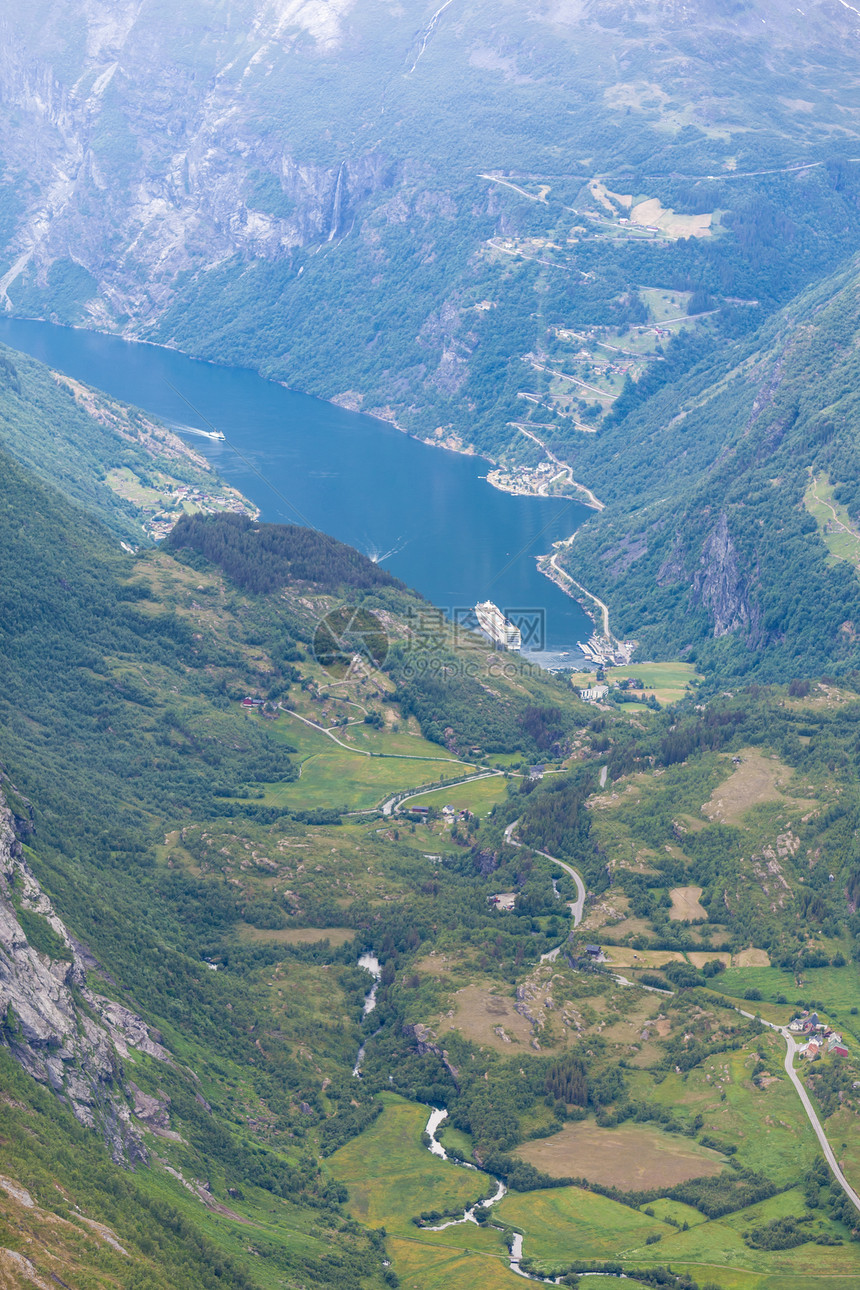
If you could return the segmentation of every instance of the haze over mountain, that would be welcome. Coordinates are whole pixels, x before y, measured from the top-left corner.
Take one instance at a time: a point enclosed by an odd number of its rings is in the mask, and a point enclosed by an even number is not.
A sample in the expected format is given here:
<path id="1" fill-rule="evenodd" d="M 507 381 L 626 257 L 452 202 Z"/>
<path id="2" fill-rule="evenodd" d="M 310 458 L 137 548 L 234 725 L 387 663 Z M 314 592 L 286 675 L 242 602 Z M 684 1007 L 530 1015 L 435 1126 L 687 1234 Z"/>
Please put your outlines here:
<path id="1" fill-rule="evenodd" d="M 538 565 L 586 605 L 605 648 L 629 639 L 634 661 L 596 676 L 547 672 L 446 617 L 375 561 L 309 526 L 261 523 L 259 509 L 156 417 L 3 346 L 0 376 L 0 1287 L 154 1290 L 513 1290 L 525 1280 L 700 1290 L 848 1290 L 860 1282 L 860 365 L 860 10 L 846 1 L 434 0 L 424 8 L 373 0 L 35 0 L 0 16 L 0 299 L 8 313 L 175 346 L 381 417 L 434 444 L 491 458 L 490 489 L 584 499 L 593 517 Z"/>
<path id="2" fill-rule="evenodd" d="M 653 284 L 773 303 L 854 247 L 857 229 L 855 169 L 820 171 L 821 163 L 857 153 L 855 61 L 860 15 L 840 0 L 799 7 L 789 3 L 561 3 L 484 5 L 458 0 L 425 11 L 384 3 L 53 3 L 40 0 L 4 22 L 0 69 L 5 177 L 0 235 L 8 266 L 0 285 L 14 310 L 123 331 L 257 368 L 301 388 L 395 415 L 410 429 L 494 452 L 508 444 L 530 353 L 564 345 L 556 328 L 644 319 L 636 288 Z M 604 207 L 584 186 L 594 177 L 681 210 L 716 212 L 713 237 L 643 242 L 609 239 L 593 222 L 581 233 L 569 208 Z M 523 239 L 551 246 L 538 257 Z"/>
<path id="3" fill-rule="evenodd" d="M 545 443 L 604 502 L 639 496 L 643 465 L 633 412 L 645 402 L 654 425 L 672 418 L 674 382 L 699 361 L 731 371 L 737 339 L 854 251 L 860 237 L 860 167 L 855 110 L 860 13 L 841 0 L 812 4 L 696 3 L 484 5 L 456 0 L 424 13 L 384 3 L 54 4 L 42 0 L 5 22 L 0 57 L 2 296 L 9 310 L 176 344 L 188 352 L 253 367 L 288 384 L 391 419 L 424 439 L 534 466 Z M 649 608 L 623 615 L 624 631 L 662 649 L 649 624 L 664 618 L 656 564 L 646 589 L 642 565 L 623 591 L 600 573 L 594 590 L 620 609 L 634 586 Z M 707 593 L 701 636 L 746 624 L 745 645 L 755 651 L 771 636 L 749 625 L 767 615 L 741 559 L 736 606 L 714 611 Z M 813 652 L 852 657 L 851 637 L 828 628 Z M 727 421 L 704 436 L 716 455 L 742 429 Z M 712 479 L 715 524 L 733 524 Z M 779 552 L 767 582 L 778 586 L 790 577 Z M 718 539 L 706 523 L 694 562 Z M 613 525 L 613 505 L 595 527 Z"/>

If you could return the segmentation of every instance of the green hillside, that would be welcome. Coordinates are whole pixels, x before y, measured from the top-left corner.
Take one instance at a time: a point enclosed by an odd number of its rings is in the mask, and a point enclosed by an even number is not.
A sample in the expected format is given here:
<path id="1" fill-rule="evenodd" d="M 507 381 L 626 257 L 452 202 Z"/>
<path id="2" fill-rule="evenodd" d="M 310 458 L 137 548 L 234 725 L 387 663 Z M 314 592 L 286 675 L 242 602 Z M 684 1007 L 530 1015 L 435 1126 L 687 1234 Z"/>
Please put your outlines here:
<path id="1" fill-rule="evenodd" d="M 781 1024 L 807 1005 L 846 1046 L 800 1070 L 849 1180 L 860 1177 L 856 925 L 856 678 L 721 692 L 687 666 L 642 673 L 668 703 L 581 705 L 567 681 L 527 667 L 501 670 L 485 642 L 440 634 L 417 661 L 411 624 L 423 603 L 367 560 L 321 534 L 210 513 L 179 521 L 169 544 L 118 547 L 108 489 L 85 511 L 38 435 L 29 444 L 43 479 L 3 452 L 0 891 L 2 1179 L 3 1269 L 15 1284 L 58 1276 L 69 1285 L 397 1286 L 510 1284 L 509 1231 L 523 1234 L 523 1269 L 553 1276 L 612 1271 L 644 1284 L 740 1286 L 744 1290 L 850 1284 L 857 1277 L 856 1213 L 828 1171 L 783 1064 L 785 1041 L 750 1014 Z M 474 1224 L 434 1231 L 443 1214 L 493 1193 L 493 1180 L 434 1159 L 421 1136 L 431 1106 L 446 1107 L 445 1147 L 506 1180 L 511 1194 Z M 572 927 L 573 879 L 558 862 L 575 867 L 589 889 L 581 927 Z M 362 1014 L 371 978 L 356 960 L 372 952 L 382 968 L 374 1012 Z M 76 403 L 70 421 L 44 428 L 46 441 L 65 434 L 75 466 Z M 121 409 L 102 451 L 108 465 L 132 412 Z M 813 504 L 851 506 L 822 482 Z M 103 425 L 101 397 L 89 391 L 87 414 Z M 584 947 L 598 939 L 606 962 L 591 964 Z M 51 379 L 32 364 L 33 389 Z"/>
<path id="2" fill-rule="evenodd" d="M 105 28 L 84 0 L 63 7 L 41 0 L 8 26 L 7 41 L 18 87 L 43 79 L 66 113 L 61 124 L 24 89 L 2 103 L 0 226 L 5 298 L 17 314 L 110 330 L 257 370 L 297 388 L 392 418 L 413 434 L 534 465 L 534 450 L 516 423 L 547 431 L 575 457 L 612 408 L 633 402 L 626 381 L 646 389 L 746 330 L 857 249 L 858 199 L 854 9 L 848 4 L 702 0 L 690 11 L 672 4 L 539 6 L 533 11 L 507 0 L 489 10 L 473 0 L 395 10 L 385 3 L 222 6 L 196 0 L 172 11 L 152 3 Z"/>
<path id="3" fill-rule="evenodd" d="M 728 355 L 704 361 L 678 385 L 656 394 L 603 435 L 591 458 L 587 476 L 608 508 L 582 530 L 561 557 L 574 576 L 607 600 L 613 612 L 613 632 L 641 640 L 638 657 L 689 657 L 726 677 L 751 673 L 770 681 L 856 668 L 855 624 L 860 608 L 853 530 L 860 514 L 855 345 L 858 327 L 856 262 L 799 297 L 749 340 L 737 344 Z"/>

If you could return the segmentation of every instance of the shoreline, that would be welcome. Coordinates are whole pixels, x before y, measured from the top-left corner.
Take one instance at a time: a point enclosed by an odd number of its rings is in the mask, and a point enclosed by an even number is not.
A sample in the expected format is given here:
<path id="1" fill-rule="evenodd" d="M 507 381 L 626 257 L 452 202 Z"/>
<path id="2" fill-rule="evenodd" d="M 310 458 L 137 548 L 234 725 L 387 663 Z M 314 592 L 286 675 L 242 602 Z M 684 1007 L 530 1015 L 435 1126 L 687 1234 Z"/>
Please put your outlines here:
<path id="1" fill-rule="evenodd" d="M 292 393 L 299 394 L 390 425 L 408 437 L 432 447 L 484 461 L 494 469 L 501 468 L 498 460 L 469 446 L 461 447 L 447 439 L 425 437 L 414 433 L 399 423 L 393 412 L 386 415 L 386 409 L 369 410 L 362 408 L 357 401 L 347 400 L 345 395 L 326 397 L 297 388 L 280 379 L 264 376 L 256 367 L 242 367 L 238 369 L 250 371 L 261 379 L 278 385 Z M 52 321 L 48 318 L 15 313 L 11 310 L 6 310 L 0 315 L 14 321 L 33 322 L 74 331 L 93 333 L 135 345 L 146 345 L 179 354 L 191 360 L 227 370 L 236 369 L 237 365 L 202 356 L 183 350 L 177 345 L 119 331 L 108 330 L 103 327 Z M 585 505 L 601 512 L 605 506 L 588 487 L 573 479 L 571 467 L 554 456 L 537 436 L 517 425 L 527 437 L 531 438 L 562 471 L 569 473 L 571 486 L 576 490 L 575 495 L 556 494 L 560 497 L 583 498 Z M 490 485 L 513 496 L 551 496 L 545 493 L 507 487 L 489 478 L 489 474 L 485 478 Z M 207 438 L 213 437 L 209 432 L 205 432 Z"/>
<path id="2" fill-rule="evenodd" d="M 574 479 L 572 467 L 555 456 L 538 436 L 519 423 L 514 426 L 536 444 L 559 472 L 549 480 L 540 480 L 547 487 L 565 473 L 574 492 L 552 495 L 537 488 L 523 488 L 490 477 L 501 470 L 500 463 L 488 455 L 458 446 L 447 439 L 427 438 L 413 433 L 398 422 L 394 413 L 384 409 L 366 411 L 343 395 L 326 398 L 297 389 L 285 381 L 263 376 L 253 367 L 244 369 L 287 390 L 373 419 L 391 426 L 399 432 L 430 447 L 488 462 L 491 469 L 483 479 L 492 487 L 511 496 L 527 496 L 549 499 L 553 496 L 577 501 L 600 514 L 606 505 L 587 487 Z M 188 359 L 211 366 L 229 369 L 237 365 L 188 353 L 176 345 L 122 332 L 108 330 L 103 327 L 54 322 L 47 318 L 24 315 L 7 310 L 4 315 L 12 321 L 33 322 L 74 331 L 93 333 L 120 340 L 130 345 L 146 345 L 179 354 Z M 598 620 L 591 605 L 598 605 L 608 641 L 608 608 L 595 596 L 556 565 L 557 552 L 537 556 L 538 571 L 579 604 L 597 628 Z M 174 428 L 164 423 L 165 430 L 174 437 L 189 451 Z M 555 544 L 556 548 L 570 544 L 576 536 L 576 530 L 569 538 Z M 537 470 L 523 467 L 530 481 L 537 478 Z M 581 595 L 573 594 L 565 582 L 577 588 Z"/>
<path id="3" fill-rule="evenodd" d="M 284 380 L 265 376 L 255 367 L 246 367 L 198 355 L 182 349 L 178 345 L 159 341 L 122 331 L 112 331 L 100 326 L 54 322 L 48 318 L 17 313 L 7 309 L 0 315 L 13 321 L 34 322 L 68 330 L 92 333 L 123 341 L 132 345 L 146 345 L 179 354 L 186 358 L 211 366 L 252 372 L 262 380 L 276 384 L 292 393 L 299 394 L 390 425 L 408 437 L 429 446 L 487 462 L 494 469 L 500 468 L 500 462 L 486 453 L 477 451 L 473 446 L 461 447 L 447 439 L 425 437 L 414 433 L 400 423 L 394 414 L 384 409 L 366 410 L 356 401 L 346 399 L 351 390 L 329 398 L 294 387 Z M 572 478 L 572 468 L 554 456 L 537 437 L 518 424 L 515 426 L 532 439 L 561 470 L 571 474 L 571 485 L 576 491 L 575 501 L 581 495 L 586 505 L 601 512 L 604 505 L 589 488 Z M 490 479 L 489 475 L 485 477 L 491 486 L 515 496 L 550 496 L 546 494 L 503 486 Z M 567 494 L 557 494 L 561 497 L 572 496 Z"/>

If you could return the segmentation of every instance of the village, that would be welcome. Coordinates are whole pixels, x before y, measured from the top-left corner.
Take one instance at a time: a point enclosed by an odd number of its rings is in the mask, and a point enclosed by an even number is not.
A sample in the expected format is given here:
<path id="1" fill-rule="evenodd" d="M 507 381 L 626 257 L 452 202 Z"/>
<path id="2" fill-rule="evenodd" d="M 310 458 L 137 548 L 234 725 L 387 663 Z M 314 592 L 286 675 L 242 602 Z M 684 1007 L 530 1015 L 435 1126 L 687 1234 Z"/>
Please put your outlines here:
<path id="1" fill-rule="evenodd" d="M 849 1051 L 843 1041 L 843 1037 L 824 1023 L 820 1022 L 816 1012 L 804 1012 L 789 1023 L 788 1030 L 794 1035 L 800 1035 L 806 1037 L 806 1042 L 798 1046 L 798 1054 L 811 1062 L 826 1054 L 842 1057 L 848 1057 Z"/>
<path id="2" fill-rule="evenodd" d="M 571 495 L 570 467 L 560 467 L 555 463 L 544 461 L 536 467 L 521 465 L 495 468 L 487 474 L 486 479 L 493 487 L 513 495 L 524 496 L 562 496 Z"/>
<path id="3" fill-rule="evenodd" d="M 259 518 L 259 510 L 246 501 L 237 491 L 229 488 L 217 493 L 210 493 L 200 486 L 190 485 L 173 486 L 171 501 L 176 504 L 157 508 L 145 506 L 141 509 L 144 516 L 143 527 L 154 541 L 161 541 L 167 537 L 183 514 L 214 514 L 226 512 L 248 516 L 253 519 Z M 164 491 L 172 491 L 169 484 Z"/>
<path id="4" fill-rule="evenodd" d="M 234 513 L 255 520 L 259 518 L 260 511 L 237 490 L 219 481 L 199 467 L 203 459 L 194 455 L 191 472 L 199 477 L 191 482 L 165 470 L 147 472 L 142 479 L 131 467 L 117 467 L 107 472 L 104 483 L 117 495 L 133 505 L 137 511 L 144 531 L 154 542 L 162 542 L 184 514 L 205 514 Z"/>

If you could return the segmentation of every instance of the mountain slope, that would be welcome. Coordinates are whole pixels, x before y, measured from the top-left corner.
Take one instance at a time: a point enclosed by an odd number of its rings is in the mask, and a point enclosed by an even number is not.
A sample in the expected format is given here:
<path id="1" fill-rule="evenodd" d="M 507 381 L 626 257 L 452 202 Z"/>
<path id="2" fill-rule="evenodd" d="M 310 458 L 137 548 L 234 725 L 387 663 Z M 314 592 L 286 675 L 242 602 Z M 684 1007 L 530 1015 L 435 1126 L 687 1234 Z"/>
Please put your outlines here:
<path id="1" fill-rule="evenodd" d="M 0 1193 L 1 1275 L 45 1284 L 66 1259 L 66 1285 L 108 1284 L 206 1286 L 214 1275 L 237 1287 L 308 1283 L 350 1290 L 384 1285 L 384 1239 L 348 1217 L 345 1190 L 324 1161 L 379 1114 L 376 1087 L 353 1076 L 369 977 L 355 962 L 364 948 L 389 959 L 421 929 L 460 925 L 496 931 L 488 877 L 470 877 L 479 822 L 472 816 L 452 849 L 465 863 L 433 880 L 431 860 L 403 845 L 376 808 L 402 791 L 443 787 L 474 773 L 476 731 L 505 766 L 542 757 L 559 767 L 570 753 L 585 710 L 567 685 L 525 665 L 511 676 L 485 641 L 444 630 L 424 642 L 428 660 L 442 671 L 427 695 L 411 642 L 425 603 L 364 556 L 311 530 L 254 524 L 246 515 L 197 515 L 177 525 L 171 546 L 118 544 L 113 492 L 86 475 L 125 451 L 138 414 L 83 390 L 84 412 L 40 365 L 21 361 L 19 402 L 0 402 L 16 447 L 75 500 L 0 450 L 0 659 L 0 1119 L 11 1107 Z M 566 922 L 550 903 L 543 919 L 513 918 L 499 944 L 512 965 L 546 953 Z M 173 440 L 153 425 L 132 447 L 131 464 L 143 475 Z M 81 1247 L 88 1220 L 106 1225 L 102 1251 Z M 506 775 L 485 765 L 494 800 L 505 794 Z M 431 1077 L 405 1052 L 403 1069 L 414 1083 Z M 14 1122 L 23 1107 L 36 1118 L 34 1135 Z M 121 519 L 139 524 L 140 502 L 130 502 Z M 368 647 L 367 622 L 390 654 Z M 406 705 L 422 710 L 430 743 Z M 547 876 L 542 906 L 556 899 Z M 116 1162 L 135 1171 L 126 1184 Z"/>
<path id="2" fill-rule="evenodd" d="M 749 341 L 738 344 L 728 358 L 703 363 L 678 386 L 658 394 L 602 437 L 584 476 L 611 505 L 579 534 L 561 558 L 574 574 L 611 603 L 616 632 L 640 637 L 644 653 L 695 649 L 703 661 L 742 673 L 752 667 L 762 678 L 815 673 L 823 667 L 857 667 L 856 624 L 860 619 L 858 564 L 849 545 L 834 557 L 831 530 L 841 528 L 836 511 L 816 524 L 811 491 L 818 480 L 844 510 L 847 535 L 860 519 L 860 459 L 857 452 L 858 400 L 858 261 L 848 267 L 798 298 Z"/>
<path id="3" fill-rule="evenodd" d="M 515 450 L 510 421 L 548 418 L 517 401 L 520 391 L 545 394 L 530 355 L 554 354 L 579 378 L 578 345 L 558 332 L 648 318 L 639 288 L 709 292 L 733 314 L 751 300 L 768 309 L 856 246 L 860 178 L 854 132 L 856 14 L 849 5 L 700 1 L 693 7 L 666 0 L 621 4 L 482 5 L 471 0 L 415 12 L 384 3 L 190 3 L 168 13 L 162 4 L 41 1 L 4 21 L 0 73 L 0 154 L 6 167 L 0 193 L 1 295 L 15 311 L 152 338 L 215 359 L 249 365 L 292 385 L 396 420 L 411 432 L 493 454 Z M 579 436 L 562 401 L 548 419 L 572 446 Z M 642 207 L 635 235 L 617 222 L 624 193 L 627 215 Z M 716 334 L 741 324 L 717 317 Z M 706 215 L 702 236 L 684 234 Z"/>

